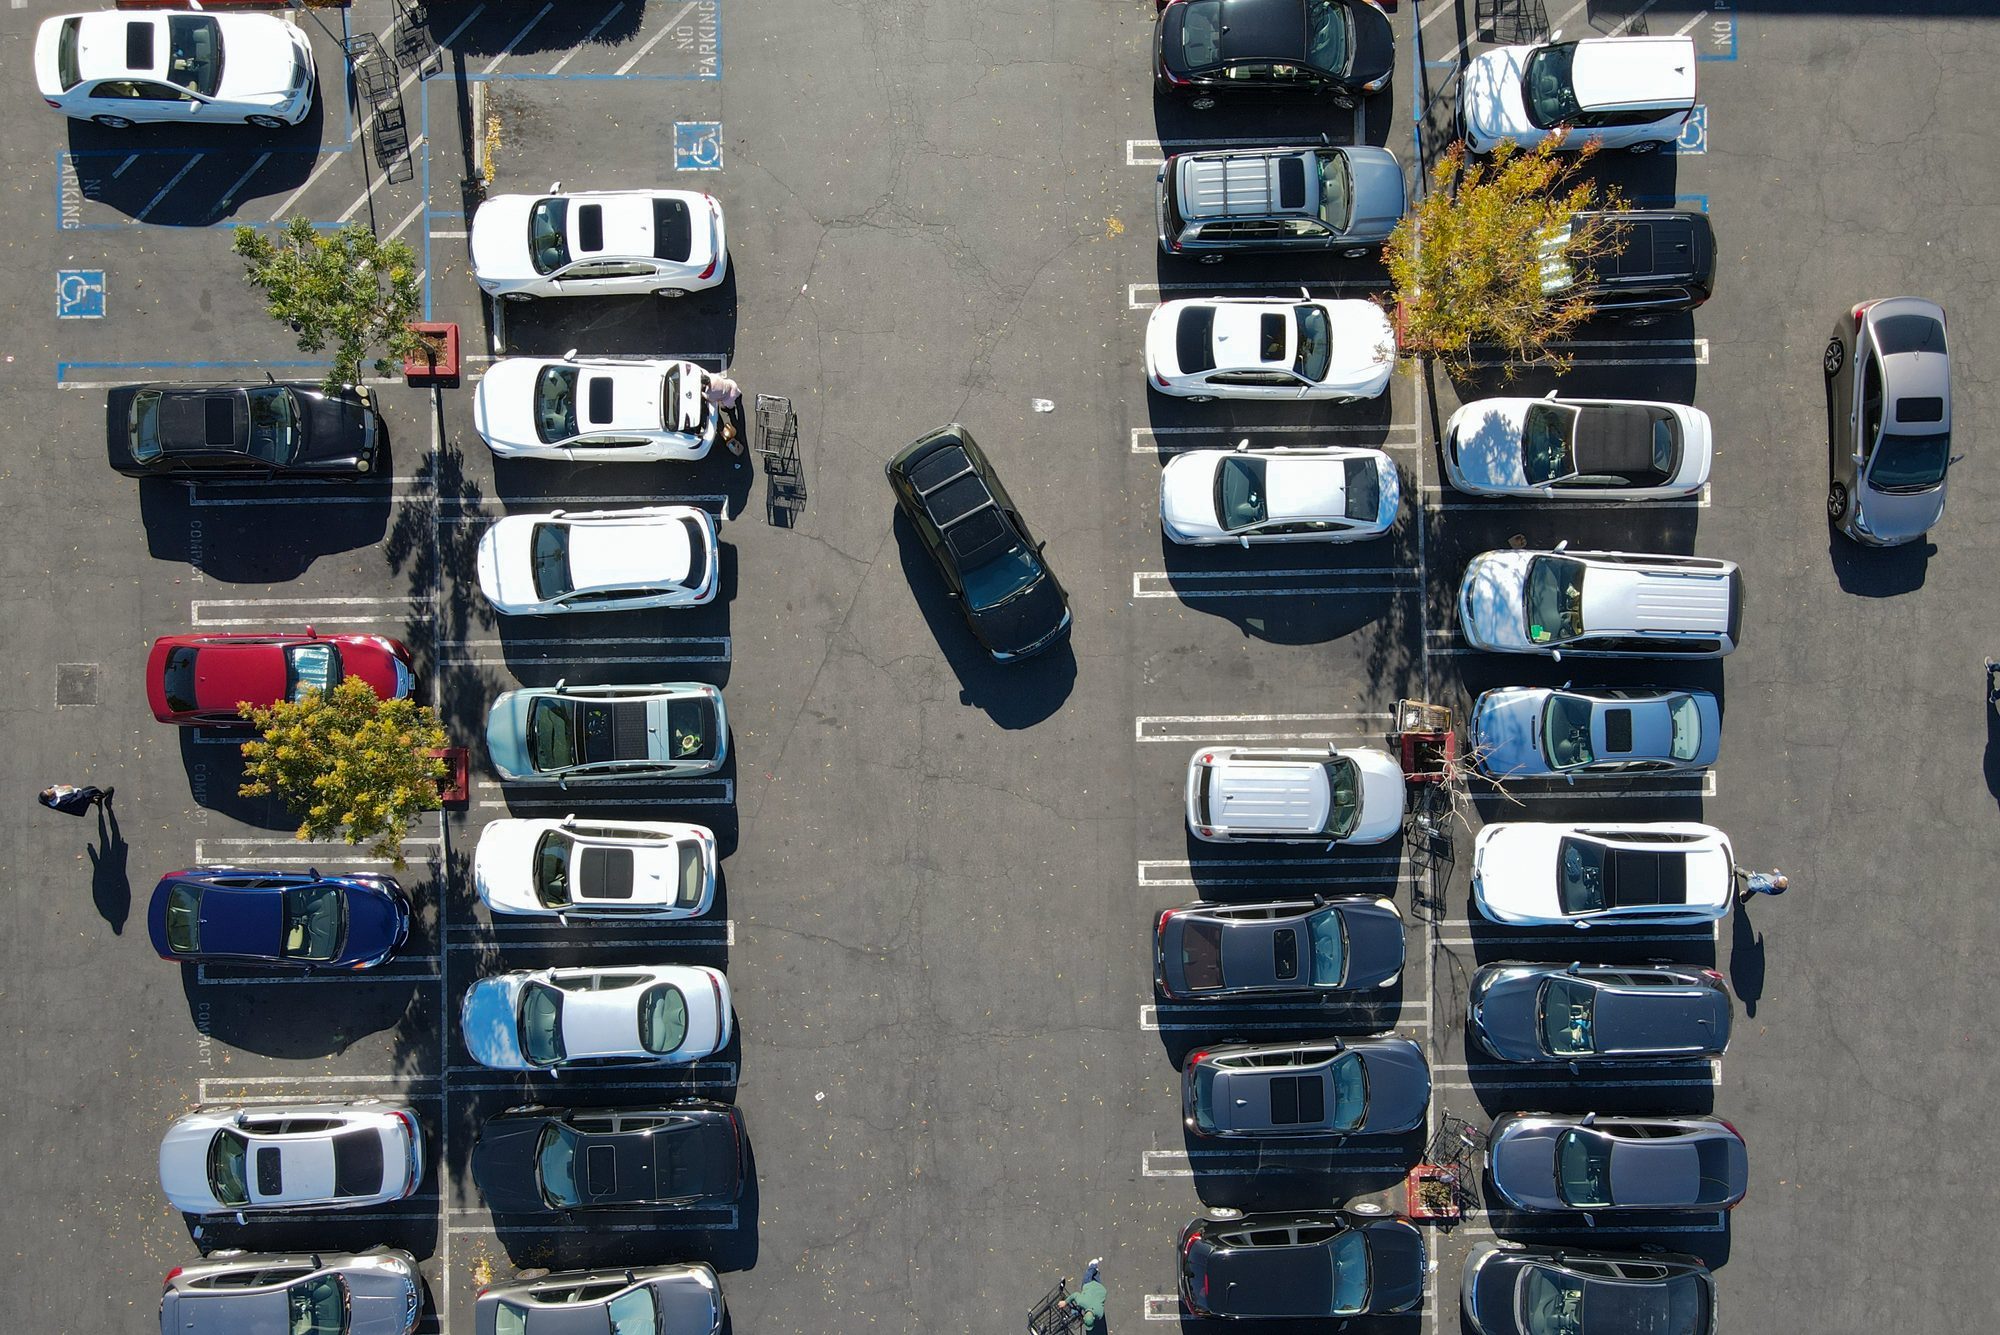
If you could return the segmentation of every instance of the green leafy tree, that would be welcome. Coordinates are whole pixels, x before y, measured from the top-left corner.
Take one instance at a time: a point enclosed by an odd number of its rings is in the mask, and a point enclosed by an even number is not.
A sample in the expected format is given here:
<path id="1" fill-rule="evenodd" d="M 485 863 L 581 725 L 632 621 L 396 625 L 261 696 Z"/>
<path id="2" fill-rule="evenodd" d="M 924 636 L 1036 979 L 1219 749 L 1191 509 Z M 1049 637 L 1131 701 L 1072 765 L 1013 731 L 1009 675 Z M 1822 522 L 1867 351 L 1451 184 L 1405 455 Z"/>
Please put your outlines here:
<path id="1" fill-rule="evenodd" d="M 1405 351 L 1438 357 L 1454 376 L 1471 372 L 1475 346 L 1497 347 L 1507 353 L 1504 376 L 1532 363 L 1567 369 L 1569 359 L 1550 350 L 1593 313 L 1594 306 L 1567 281 L 1573 272 L 1610 251 L 1618 242 L 1619 225 L 1600 219 L 1578 219 L 1579 212 L 1621 207 L 1618 196 L 1577 177 L 1597 149 L 1593 142 L 1578 152 L 1558 152 L 1555 136 L 1526 152 L 1507 140 L 1486 160 L 1469 156 L 1460 142 L 1433 166 L 1429 191 L 1397 226 L 1383 252 L 1402 310 L 1401 342 Z"/>
<path id="2" fill-rule="evenodd" d="M 237 709 L 263 736 L 242 746 L 247 766 L 241 796 L 279 795 L 302 823 L 296 834 L 300 840 L 342 840 L 350 845 L 369 844 L 371 852 L 401 865 L 400 842 L 416 815 L 441 806 L 439 785 L 446 775 L 446 761 L 431 753 L 447 746 L 447 737 L 434 711 L 409 700 L 381 700 L 365 680 L 351 676 L 327 691 L 308 691 L 300 701 L 283 701 L 265 708 L 242 702 Z"/>
<path id="3" fill-rule="evenodd" d="M 232 250 L 248 262 L 247 280 L 265 291 L 270 316 L 295 330 L 300 350 L 317 353 L 333 346 L 333 365 L 324 383 L 329 390 L 359 381 L 362 362 L 372 347 L 381 346 L 387 354 L 374 362 L 378 374 L 391 375 L 400 359 L 419 355 L 423 341 L 406 327 L 416 317 L 422 300 L 415 252 L 400 239 L 380 240 L 367 228 L 351 222 L 330 233 L 321 233 L 305 218 L 293 218 L 277 236 L 245 225 L 235 228 Z"/>

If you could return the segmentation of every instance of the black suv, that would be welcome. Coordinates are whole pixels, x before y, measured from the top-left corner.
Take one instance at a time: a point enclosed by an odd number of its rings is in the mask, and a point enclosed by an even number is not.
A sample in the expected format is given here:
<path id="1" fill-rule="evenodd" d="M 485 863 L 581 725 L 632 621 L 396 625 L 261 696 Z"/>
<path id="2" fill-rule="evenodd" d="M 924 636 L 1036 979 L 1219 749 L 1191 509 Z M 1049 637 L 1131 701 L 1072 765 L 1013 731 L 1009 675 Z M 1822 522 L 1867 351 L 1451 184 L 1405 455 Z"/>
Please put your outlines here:
<path id="1" fill-rule="evenodd" d="M 997 662 L 1010 662 L 1042 652 L 1060 640 L 1072 623 L 1065 592 L 1041 557 L 1042 544 L 1035 541 L 985 456 L 964 427 L 954 422 L 925 435 L 892 458 L 884 469 L 902 511 L 908 516 L 940 571 L 975 637 Z"/>
<path id="2" fill-rule="evenodd" d="M 1619 228 L 1616 248 L 1577 271 L 1572 286 L 1588 297 L 1601 317 L 1637 325 L 1652 323 L 1665 314 L 1692 310 L 1710 299 L 1715 270 L 1715 240 L 1708 214 L 1693 210 L 1637 210 L 1576 214 L 1577 228 L 1599 220 Z"/>

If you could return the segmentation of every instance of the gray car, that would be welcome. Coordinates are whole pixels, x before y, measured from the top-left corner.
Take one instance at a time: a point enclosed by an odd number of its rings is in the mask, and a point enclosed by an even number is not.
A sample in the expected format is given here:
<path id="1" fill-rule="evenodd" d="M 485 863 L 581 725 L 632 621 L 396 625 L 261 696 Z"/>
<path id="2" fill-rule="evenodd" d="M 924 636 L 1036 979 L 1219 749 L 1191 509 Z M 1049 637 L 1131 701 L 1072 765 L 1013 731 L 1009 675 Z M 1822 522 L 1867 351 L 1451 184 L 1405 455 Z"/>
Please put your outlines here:
<path id="1" fill-rule="evenodd" d="M 1316 898 L 1310 901 L 1228 904 L 1200 901 L 1162 912 L 1157 922 L 1155 949 L 1156 983 L 1163 996 L 1176 1001 L 1253 1000 L 1264 997 L 1316 996 L 1389 987 L 1399 979 L 1405 960 L 1404 924 L 1392 900 L 1362 897 Z"/>
<path id="2" fill-rule="evenodd" d="M 708 1264 L 696 1262 L 597 1272 L 568 1272 L 496 1283 L 478 1293 L 474 1317 L 476 1335 L 711 1335 L 721 1329 L 725 1309 L 716 1273 Z"/>
<path id="3" fill-rule="evenodd" d="M 1689 1211 L 1728 1210 L 1747 1192 L 1747 1150 L 1741 1137 L 1729 1123 L 1713 1117 L 1558 1115 L 1518 1112 L 1501 1115 L 1492 1123 L 1486 1165 L 1494 1190 L 1509 1206 L 1522 1211 L 1670 1210 Z"/>
<path id="4" fill-rule="evenodd" d="M 1705 691 L 1645 687 L 1628 689 L 1564 688 L 1516 687 L 1486 691 L 1474 703 L 1468 734 L 1469 755 L 1482 773 L 1497 779 L 1561 776 L 1573 782 L 1579 777 L 1617 778 L 1705 769 L 1716 761 L 1720 738 L 1720 709 L 1715 695 Z"/>
<path id="5" fill-rule="evenodd" d="M 359 1254 L 331 1253 L 249 1254 L 234 1250 L 223 1250 L 168 1272 L 160 1307 L 161 1335 L 411 1335 L 424 1306 L 415 1258 L 400 1250 L 377 1248 Z"/>
<path id="6" fill-rule="evenodd" d="M 1475 1243 L 1467 1254 L 1461 1278 L 1462 1329 L 1475 1335 L 1712 1335 L 1717 1328 L 1716 1287 L 1713 1277 L 1699 1257 L 1658 1251 L 1636 1254 L 1574 1250 L 1558 1247 L 1527 1247 L 1518 1242 L 1492 1240 Z"/>
<path id="7" fill-rule="evenodd" d="M 1574 1070 L 1586 1064 L 1625 1062 L 1655 1063 L 1705 1059 L 1722 1054 L 1729 1042 L 1734 1007 L 1722 975 L 1713 969 L 1658 963 L 1627 965 L 1542 964 L 1504 961 L 1485 965 L 1474 976 L 1470 991 L 1470 1031 L 1484 1049 L 1505 1062 L 1566 1063 Z"/>
<path id="8" fill-rule="evenodd" d="M 1826 504 L 1830 524 L 1847 536 L 1866 545 L 1887 547 L 1915 541 L 1942 518 L 1949 467 L 1963 456 L 1952 456 L 1949 361 L 1944 311 L 1934 303 L 1914 296 L 1860 302 L 1838 321 L 1822 355 L 1828 395 L 1829 480 Z"/>
<path id="9" fill-rule="evenodd" d="M 1229 1138 L 1326 1137 L 1404 1134 L 1423 1124 L 1432 1086 L 1429 1067 L 1418 1044 L 1402 1038 L 1324 1039 L 1301 1043 L 1218 1047 L 1193 1053 L 1182 1066 L 1184 1124 L 1196 1136 Z"/>
<path id="10" fill-rule="evenodd" d="M 1369 255 L 1385 242 L 1406 211 L 1407 196 L 1402 169 L 1390 151 L 1378 147 L 1325 145 L 1212 151 L 1168 156 L 1156 178 L 1158 235 L 1163 253 L 1215 263 L 1234 253 L 1333 252 L 1349 259 Z"/>

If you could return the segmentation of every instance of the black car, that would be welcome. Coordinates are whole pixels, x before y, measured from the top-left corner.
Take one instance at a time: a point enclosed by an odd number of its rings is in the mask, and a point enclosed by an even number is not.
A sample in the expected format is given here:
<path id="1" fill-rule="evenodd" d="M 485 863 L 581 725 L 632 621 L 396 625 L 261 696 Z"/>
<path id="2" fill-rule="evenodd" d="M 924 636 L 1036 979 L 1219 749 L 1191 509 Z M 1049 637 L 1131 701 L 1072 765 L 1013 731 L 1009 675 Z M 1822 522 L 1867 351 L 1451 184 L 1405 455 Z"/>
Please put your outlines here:
<path id="1" fill-rule="evenodd" d="M 1298 1214 L 1250 1215 L 1227 1221 L 1196 1219 L 1185 1228 L 1180 1239 L 1179 1287 L 1183 1305 L 1195 1315 L 1230 1318 L 1318 1318 L 1411 1312 L 1422 1302 L 1427 1262 L 1425 1242 L 1417 1229 L 1403 1218 L 1362 1216 L 1339 1210 Z"/>
<path id="2" fill-rule="evenodd" d="M 1575 229 L 1607 225 L 1615 229 L 1615 242 L 1608 252 L 1585 263 L 1573 273 L 1571 286 L 1556 289 L 1563 296 L 1579 291 L 1594 305 L 1598 317 L 1638 325 L 1651 324 L 1667 314 L 1694 310 L 1712 295 L 1716 258 L 1714 232 L 1707 213 L 1693 210 L 1637 210 L 1576 214 Z"/>
<path id="3" fill-rule="evenodd" d="M 740 1198 L 746 1175 L 742 1118 L 734 1106 L 688 1099 L 657 1108 L 513 1108 L 491 1116 L 483 1125 L 472 1155 L 473 1175 L 488 1206 L 497 1214 L 565 1212 L 610 1209 L 647 1210 L 730 1204 Z"/>
<path id="4" fill-rule="evenodd" d="M 1330 1037 L 1295 1043 L 1224 1046 L 1194 1052 L 1184 1061 L 1182 1072 L 1184 1126 L 1192 1136 L 1226 1138 L 1334 1137 L 1407 1134 L 1423 1124 L 1431 1093 L 1431 1072 L 1419 1045 L 1399 1037 L 1343 1039 Z"/>
<path id="5" fill-rule="evenodd" d="M 1470 1030 L 1482 1047 L 1505 1062 L 1545 1063 L 1662 1062 L 1705 1059 L 1722 1054 L 1730 1040 L 1733 1001 L 1721 974 L 1713 969 L 1667 964 L 1619 965 L 1547 964 L 1496 962 L 1480 968 L 1470 988 Z"/>
<path id="6" fill-rule="evenodd" d="M 924 436 L 891 458 L 885 470 L 900 509 L 908 516 L 976 638 L 997 662 L 1012 662 L 1044 651 L 1058 642 L 1070 628 L 1071 616 L 1064 590 L 1042 558 L 1042 544 L 1035 541 L 985 456 L 962 425 L 951 423 Z"/>
<path id="7" fill-rule="evenodd" d="M 1391 900 L 1358 896 L 1268 903 L 1224 904 L 1202 901 L 1163 911 L 1156 924 L 1156 983 L 1162 995 L 1177 1001 L 1313 995 L 1390 987 L 1400 975 L 1405 957 L 1403 921 Z"/>
<path id="8" fill-rule="evenodd" d="M 1705 1265 L 1695 1257 L 1662 1252 L 1633 1255 L 1525 1247 L 1520 1244 L 1488 1241 L 1473 1246 L 1464 1267 L 1461 1295 L 1466 1329 L 1479 1335 L 1708 1335 L 1716 1329 L 1715 1283 Z"/>
<path id="9" fill-rule="evenodd" d="M 125 387 L 112 392 L 107 403 L 107 431 L 111 467 L 132 477 L 164 476 L 192 479 L 357 478 L 375 471 L 384 431 L 367 387 L 346 387 L 331 393 L 315 382 L 272 382 L 247 385 L 162 384 Z"/>
<path id="10" fill-rule="evenodd" d="M 1394 39 L 1390 19 L 1370 0 L 1160 0 L 1155 49 L 1156 86 L 1163 93 L 1185 99 L 1195 109 L 1207 109 L 1224 95 L 1325 94 L 1338 106 L 1352 106 L 1358 95 L 1376 92 L 1387 82 L 1394 64 Z"/>

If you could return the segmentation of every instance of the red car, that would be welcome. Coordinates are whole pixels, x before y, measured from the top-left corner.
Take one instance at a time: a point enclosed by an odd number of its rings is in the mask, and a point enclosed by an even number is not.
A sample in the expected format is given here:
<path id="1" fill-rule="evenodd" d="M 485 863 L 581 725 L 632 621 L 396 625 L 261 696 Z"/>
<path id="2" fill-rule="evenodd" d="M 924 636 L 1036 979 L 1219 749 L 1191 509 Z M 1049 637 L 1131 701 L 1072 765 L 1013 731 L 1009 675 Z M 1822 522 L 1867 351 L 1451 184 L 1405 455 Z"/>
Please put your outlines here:
<path id="1" fill-rule="evenodd" d="M 382 699 L 409 697 L 416 685 L 410 651 L 398 640 L 376 635 L 352 634 L 320 635 L 310 626 L 301 634 L 196 634 L 162 637 L 151 647 L 146 674 L 148 701 L 157 720 L 185 726 L 248 726 L 236 709 L 240 701 L 260 705 L 300 699 L 308 689 L 329 689 L 351 675 L 365 680 Z"/>

